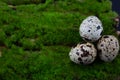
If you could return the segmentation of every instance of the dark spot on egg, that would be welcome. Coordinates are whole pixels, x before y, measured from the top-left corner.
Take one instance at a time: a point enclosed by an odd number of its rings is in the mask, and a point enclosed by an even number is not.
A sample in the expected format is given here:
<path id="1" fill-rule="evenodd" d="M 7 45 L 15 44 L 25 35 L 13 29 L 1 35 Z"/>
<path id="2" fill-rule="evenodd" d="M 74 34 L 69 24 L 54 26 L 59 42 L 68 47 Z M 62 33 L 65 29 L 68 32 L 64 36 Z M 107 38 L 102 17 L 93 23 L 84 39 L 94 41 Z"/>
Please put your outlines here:
<path id="1" fill-rule="evenodd" d="M 84 53 L 80 55 L 82 56 L 80 57 L 87 57 L 89 54 L 89 52 L 83 49 L 83 46 L 81 46 L 81 51 Z"/>
<path id="2" fill-rule="evenodd" d="M 93 46 L 90 45 L 86 45 L 91 48 Z"/>
<path id="3" fill-rule="evenodd" d="M 77 52 L 76 53 L 79 57 L 79 52 Z"/>
<path id="4" fill-rule="evenodd" d="M 101 44 L 101 47 L 103 47 L 103 44 Z"/>
<path id="5" fill-rule="evenodd" d="M 78 60 L 81 62 L 82 62 L 82 60 L 79 56 Z"/>
<path id="6" fill-rule="evenodd" d="M 97 30 L 101 29 L 100 28 L 100 26 L 97 26 Z"/>
<path id="7" fill-rule="evenodd" d="M 89 53 L 88 51 L 83 51 L 83 54 L 81 54 L 81 57 L 86 57 L 90 54 Z"/>
<path id="8" fill-rule="evenodd" d="M 113 52 L 115 49 L 116 48 L 113 48 Z"/>
<path id="9" fill-rule="evenodd" d="M 92 41 L 90 39 L 84 38 L 86 41 Z"/>
<path id="10" fill-rule="evenodd" d="M 91 30 L 88 30 L 89 33 Z"/>
<path id="11" fill-rule="evenodd" d="M 114 54 L 113 56 L 115 56 Z"/>
<path id="12" fill-rule="evenodd" d="M 109 36 L 104 36 L 104 38 L 109 38 Z"/>
<path id="13" fill-rule="evenodd" d="M 88 22 L 92 22 L 93 23 L 92 19 L 88 20 Z"/>
<path id="14" fill-rule="evenodd" d="M 106 55 L 104 56 L 108 58 L 108 56 Z"/>
<path id="15" fill-rule="evenodd" d="M 83 46 L 81 46 L 81 49 L 83 49 Z"/>

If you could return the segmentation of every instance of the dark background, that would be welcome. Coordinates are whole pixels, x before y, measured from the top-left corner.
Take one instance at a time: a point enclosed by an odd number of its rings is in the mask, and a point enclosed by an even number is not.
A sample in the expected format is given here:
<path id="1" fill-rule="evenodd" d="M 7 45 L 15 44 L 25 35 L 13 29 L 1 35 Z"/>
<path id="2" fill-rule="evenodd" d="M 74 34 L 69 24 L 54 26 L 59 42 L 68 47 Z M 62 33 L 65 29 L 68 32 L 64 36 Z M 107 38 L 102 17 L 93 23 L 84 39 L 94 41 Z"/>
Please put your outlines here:
<path id="1" fill-rule="evenodd" d="M 120 0 L 111 0 L 112 2 L 112 10 L 117 12 L 119 15 L 120 17 Z"/>

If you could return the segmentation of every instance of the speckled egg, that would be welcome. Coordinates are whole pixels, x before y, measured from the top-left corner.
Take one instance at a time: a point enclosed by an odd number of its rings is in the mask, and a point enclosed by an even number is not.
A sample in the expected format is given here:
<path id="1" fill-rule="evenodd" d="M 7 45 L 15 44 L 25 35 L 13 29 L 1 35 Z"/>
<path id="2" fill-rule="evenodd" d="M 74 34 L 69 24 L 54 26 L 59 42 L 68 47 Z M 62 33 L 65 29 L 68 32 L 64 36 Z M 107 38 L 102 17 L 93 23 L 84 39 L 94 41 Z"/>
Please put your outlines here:
<path id="1" fill-rule="evenodd" d="M 111 35 L 104 35 L 99 41 L 97 46 L 100 59 L 106 62 L 109 62 L 115 59 L 118 53 L 119 49 L 119 44 L 118 40 L 115 36 Z"/>
<path id="2" fill-rule="evenodd" d="M 92 63 L 95 59 L 97 54 L 96 51 L 96 50 L 93 44 L 89 43 L 85 43 L 87 44 L 78 44 L 74 49 L 73 47 L 69 53 L 70 60 L 74 62 L 74 63 L 81 64 L 88 64 Z"/>
<path id="3" fill-rule="evenodd" d="M 98 40 L 101 36 L 101 34 L 103 30 L 102 24 L 100 20 L 95 16 L 90 16 L 85 19 L 83 21 L 80 26 L 79 31 L 80 35 L 85 41 L 94 42 Z"/>

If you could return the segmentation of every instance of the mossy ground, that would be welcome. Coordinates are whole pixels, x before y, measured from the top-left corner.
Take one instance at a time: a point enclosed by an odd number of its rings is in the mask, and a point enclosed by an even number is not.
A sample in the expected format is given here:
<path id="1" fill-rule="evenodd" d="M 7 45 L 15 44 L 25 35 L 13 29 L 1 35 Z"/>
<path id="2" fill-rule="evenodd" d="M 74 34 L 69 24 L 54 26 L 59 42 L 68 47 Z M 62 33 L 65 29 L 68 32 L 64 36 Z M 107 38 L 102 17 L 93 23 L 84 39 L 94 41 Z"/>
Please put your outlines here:
<path id="1" fill-rule="evenodd" d="M 102 61 L 97 58 L 94 63 L 93 63 L 89 65 L 78 65 L 71 62 L 68 55 L 70 50 L 73 45 L 74 47 L 77 43 L 81 43 L 84 42 L 79 35 L 79 26 L 83 19 L 84 19 L 88 16 L 92 15 L 96 15 L 99 17 L 103 24 L 103 28 L 104 28 L 103 34 L 111 34 L 116 36 L 114 28 L 111 26 L 114 24 L 112 19 L 117 15 L 116 13 L 111 11 L 111 4 L 109 0 L 102 0 L 102 2 L 100 2 L 96 0 L 91 1 L 91 0 L 82 1 L 78 0 L 57 0 L 59 1 L 51 0 L 46 0 L 46 2 L 45 3 L 35 4 L 22 4 L 14 6 L 11 7 L 11 6 L 3 2 L 0 2 L 0 15 L 1 13 L 0 20 L 0 50 L 2 54 L 0 58 L 0 79 L 3 80 L 89 80 L 119 80 L 120 78 L 120 55 L 118 55 L 116 59 L 112 62 L 106 63 Z M 2 0 L 0 1 L 4 1 L 6 0 Z"/>

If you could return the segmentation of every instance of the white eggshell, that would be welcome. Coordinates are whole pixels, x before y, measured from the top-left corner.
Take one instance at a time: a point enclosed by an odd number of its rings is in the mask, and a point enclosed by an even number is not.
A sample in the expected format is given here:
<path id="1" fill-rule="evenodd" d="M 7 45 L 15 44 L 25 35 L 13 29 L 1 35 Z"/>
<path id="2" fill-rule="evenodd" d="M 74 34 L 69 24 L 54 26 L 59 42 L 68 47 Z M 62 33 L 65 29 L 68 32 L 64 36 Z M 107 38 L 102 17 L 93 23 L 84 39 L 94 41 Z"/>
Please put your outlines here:
<path id="1" fill-rule="evenodd" d="M 74 49 L 73 47 L 69 53 L 70 60 L 74 62 L 74 63 L 81 64 L 88 64 L 92 63 L 95 59 L 97 54 L 96 51 L 96 50 L 93 44 L 89 43 L 85 43 L 87 44 L 78 44 Z"/>
<path id="2" fill-rule="evenodd" d="M 95 16 L 90 16 L 85 19 L 83 21 L 80 26 L 79 31 L 80 35 L 83 39 L 87 41 L 94 42 L 98 40 L 101 36 L 101 34 L 103 30 L 102 24 L 100 20 Z"/>
<path id="3" fill-rule="evenodd" d="M 118 53 L 119 49 L 119 44 L 118 40 L 115 36 L 111 35 L 104 35 L 99 41 L 97 46 L 100 59 L 106 62 L 108 62 L 113 61 L 116 57 Z"/>

